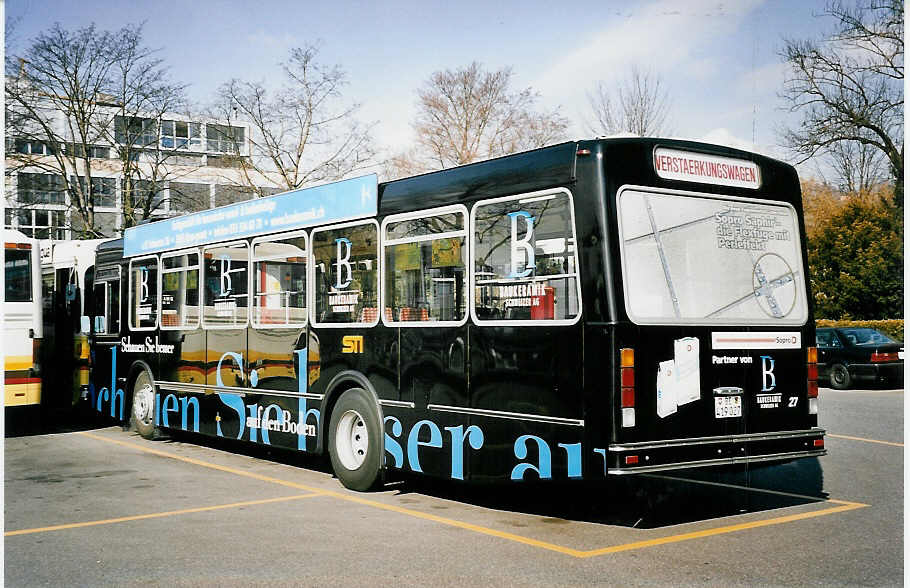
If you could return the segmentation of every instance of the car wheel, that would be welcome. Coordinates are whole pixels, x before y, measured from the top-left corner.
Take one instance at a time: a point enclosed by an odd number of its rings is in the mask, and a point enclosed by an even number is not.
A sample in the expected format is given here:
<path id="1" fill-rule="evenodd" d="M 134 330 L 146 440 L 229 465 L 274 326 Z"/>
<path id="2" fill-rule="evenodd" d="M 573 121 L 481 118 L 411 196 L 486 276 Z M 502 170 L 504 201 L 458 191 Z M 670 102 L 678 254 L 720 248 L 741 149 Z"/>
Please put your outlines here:
<path id="1" fill-rule="evenodd" d="M 834 364 L 830 371 L 830 378 L 831 386 L 836 389 L 841 390 L 848 388 L 851 383 L 851 377 L 847 368 L 841 364 Z"/>
<path id="2" fill-rule="evenodd" d="M 373 401 L 363 389 L 355 388 L 343 393 L 332 411 L 329 433 L 329 452 L 334 473 L 346 488 L 359 491 L 365 491 L 375 487 L 380 477 L 382 450 L 382 433 Z"/>
<path id="3" fill-rule="evenodd" d="M 131 422 L 133 427 L 144 439 L 155 439 L 161 436 L 160 430 L 155 424 L 154 418 L 155 400 L 154 388 L 151 377 L 148 372 L 143 370 L 135 379 L 132 390 Z"/>

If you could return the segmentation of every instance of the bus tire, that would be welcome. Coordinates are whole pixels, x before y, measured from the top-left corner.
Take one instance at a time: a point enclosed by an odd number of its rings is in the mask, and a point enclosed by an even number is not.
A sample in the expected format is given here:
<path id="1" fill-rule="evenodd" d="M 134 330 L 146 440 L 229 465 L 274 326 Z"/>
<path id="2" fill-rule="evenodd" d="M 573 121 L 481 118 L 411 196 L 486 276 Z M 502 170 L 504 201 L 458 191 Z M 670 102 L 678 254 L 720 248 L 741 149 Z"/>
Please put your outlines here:
<path id="1" fill-rule="evenodd" d="M 329 433 L 329 451 L 332 467 L 335 474 L 345 487 L 358 491 L 366 491 L 375 487 L 380 479 L 382 451 L 382 432 L 376 413 L 376 409 L 369 395 L 362 388 L 353 388 L 344 392 L 332 410 Z"/>
<path id="2" fill-rule="evenodd" d="M 154 417 L 155 397 L 153 381 L 150 375 L 146 370 L 142 370 L 135 378 L 132 389 L 131 415 L 130 419 L 132 427 L 145 439 L 155 439 L 161 436 L 160 430 L 155 424 Z"/>
<path id="3" fill-rule="evenodd" d="M 831 368 L 829 377 L 832 388 L 840 390 L 847 389 L 851 383 L 851 377 L 847 368 L 847 367 L 841 364 L 834 364 Z"/>

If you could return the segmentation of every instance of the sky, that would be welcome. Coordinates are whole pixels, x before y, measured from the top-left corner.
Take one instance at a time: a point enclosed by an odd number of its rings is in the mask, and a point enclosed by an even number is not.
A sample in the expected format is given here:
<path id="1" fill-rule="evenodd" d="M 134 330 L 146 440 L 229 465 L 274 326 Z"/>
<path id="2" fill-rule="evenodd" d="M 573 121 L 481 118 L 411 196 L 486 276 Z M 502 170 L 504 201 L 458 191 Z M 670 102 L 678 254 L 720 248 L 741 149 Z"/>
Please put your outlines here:
<path id="1" fill-rule="evenodd" d="M 528 87 L 539 93 L 540 109 L 557 109 L 571 121 L 570 137 L 580 139 L 595 136 L 585 121 L 594 121 L 588 97 L 599 81 L 609 86 L 624 82 L 632 66 L 659 76 L 669 95 L 671 136 L 721 143 L 753 150 L 792 162 L 792 157 L 779 146 L 779 130 L 798 121 L 778 96 L 787 71 L 779 55 L 784 39 L 818 38 L 831 30 L 833 22 L 821 16 L 825 0 L 656 0 L 652 1 L 582 0 L 562 2 L 527 0 L 387 1 L 258 1 L 170 0 L 115 2 L 108 0 L 6 0 L 6 22 L 15 22 L 14 33 L 5 40 L 8 52 L 57 22 L 73 30 L 93 23 L 106 30 L 144 21 L 144 38 L 169 65 L 174 80 L 190 84 L 189 97 L 200 104 L 211 101 L 219 85 L 232 78 L 278 85 L 281 63 L 293 48 L 319 42 L 321 63 L 339 65 L 349 75 L 343 98 L 361 104 L 358 119 L 375 124 L 373 138 L 386 155 L 406 151 L 414 142 L 411 124 L 416 112 L 416 90 L 436 71 L 459 68 L 478 60 L 489 71 L 511 66 L 515 91 Z"/>

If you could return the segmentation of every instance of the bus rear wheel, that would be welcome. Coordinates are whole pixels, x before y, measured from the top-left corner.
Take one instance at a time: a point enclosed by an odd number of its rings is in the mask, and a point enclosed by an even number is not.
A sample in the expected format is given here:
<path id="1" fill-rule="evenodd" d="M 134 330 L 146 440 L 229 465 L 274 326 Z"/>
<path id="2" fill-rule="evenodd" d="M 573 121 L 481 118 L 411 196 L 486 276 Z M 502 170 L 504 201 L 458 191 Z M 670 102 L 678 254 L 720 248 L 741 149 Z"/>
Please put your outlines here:
<path id="1" fill-rule="evenodd" d="M 145 439 L 154 439 L 160 437 L 160 430 L 155 426 L 154 417 L 155 399 L 154 388 L 151 377 L 147 371 L 142 371 L 135 379 L 132 390 L 131 420 L 133 428 Z"/>
<path id="2" fill-rule="evenodd" d="M 332 411 L 329 433 L 329 453 L 334 473 L 346 488 L 361 491 L 369 490 L 379 483 L 382 452 L 382 433 L 372 400 L 364 389 L 354 388 L 343 393 Z"/>

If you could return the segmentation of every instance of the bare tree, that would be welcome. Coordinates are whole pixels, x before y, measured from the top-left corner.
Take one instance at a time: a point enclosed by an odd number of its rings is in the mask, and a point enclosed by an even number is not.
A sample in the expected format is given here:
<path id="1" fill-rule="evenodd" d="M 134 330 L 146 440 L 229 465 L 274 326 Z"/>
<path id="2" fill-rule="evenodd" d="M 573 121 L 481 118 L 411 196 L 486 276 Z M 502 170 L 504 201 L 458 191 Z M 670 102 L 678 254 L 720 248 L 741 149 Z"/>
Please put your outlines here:
<path id="1" fill-rule="evenodd" d="M 669 112 L 669 95 L 659 76 L 643 71 L 636 67 L 632 67 L 625 81 L 612 88 L 599 81 L 594 91 L 588 94 L 589 103 L 596 122 L 589 125 L 592 132 L 598 135 L 611 135 L 623 133 L 632 133 L 639 136 L 657 136 L 670 134 L 667 124 Z"/>
<path id="2" fill-rule="evenodd" d="M 158 144 L 157 126 L 161 113 L 183 102 L 183 86 L 168 82 L 166 70 L 142 42 L 142 26 L 128 26 L 116 31 L 102 31 L 93 25 L 74 31 L 67 30 L 56 24 L 32 40 L 21 54 L 10 52 L 7 57 L 6 100 L 7 143 L 6 147 L 7 173 L 28 170 L 49 173 L 60 192 L 68 194 L 74 230 L 84 237 L 104 236 L 95 219 L 95 208 L 102 200 L 113 198 L 113 192 L 99 179 L 119 175 L 129 178 L 163 179 L 170 173 L 164 165 L 166 155 L 159 156 L 157 168 L 139 164 L 155 160 L 137 152 Z M 123 226 L 129 226 L 152 213 L 157 190 L 130 190 L 133 197 L 124 210 Z M 122 130 L 138 120 L 149 121 L 138 125 L 146 137 L 155 137 L 142 145 Z M 117 157 L 111 158 L 111 148 Z"/>
<path id="3" fill-rule="evenodd" d="M 810 40 L 805 41 L 787 40 L 782 55 L 791 68 L 781 96 L 789 103 L 789 110 L 802 113 L 802 123 L 784 132 L 783 141 L 803 162 L 819 154 L 831 154 L 838 161 L 838 153 L 847 153 L 844 144 L 864 145 L 880 151 L 887 158 L 895 188 L 894 202 L 903 207 L 903 160 L 904 8 L 902 0 L 861 0 L 851 7 L 835 1 L 830 3 L 824 14 L 836 21 L 836 32 L 820 41 Z"/>
<path id="4" fill-rule="evenodd" d="M 250 140 L 252 150 L 249 157 L 237 157 L 235 163 L 242 173 L 245 188 L 262 196 L 262 180 L 288 190 L 311 184 L 339 179 L 372 165 L 375 152 L 371 145 L 370 128 L 355 119 L 360 104 L 343 104 L 342 89 L 346 83 L 346 73 L 338 66 L 325 66 L 317 61 L 318 47 L 310 45 L 292 50 L 288 60 L 281 64 L 286 80 L 282 88 L 272 91 L 262 83 L 232 79 L 220 87 L 213 111 L 216 116 L 232 124 L 239 121 L 250 124 L 252 129 Z"/>
<path id="5" fill-rule="evenodd" d="M 464 68 L 434 72 L 418 91 L 418 112 L 413 125 L 416 135 L 417 149 L 393 158 L 391 176 L 450 167 L 548 145 L 565 139 L 569 121 L 560 115 L 558 107 L 551 111 L 538 111 L 533 108 L 540 95 L 528 88 L 515 92 L 511 90 L 512 70 L 508 67 L 492 72 L 484 70 L 481 64 L 474 62 Z"/>
<path id="6" fill-rule="evenodd" d="M 887 181 L 889 176 L 888 164 L 887 159 L 882 151 L 868 144 L 852 141 L 842 141 L 833 144 L 826 149 L 827 153 L 825 158 L 828 168 L 833 170 L 834 180 L 840 189 L 847 193 L 854 193 L 867 192 Z"/>

